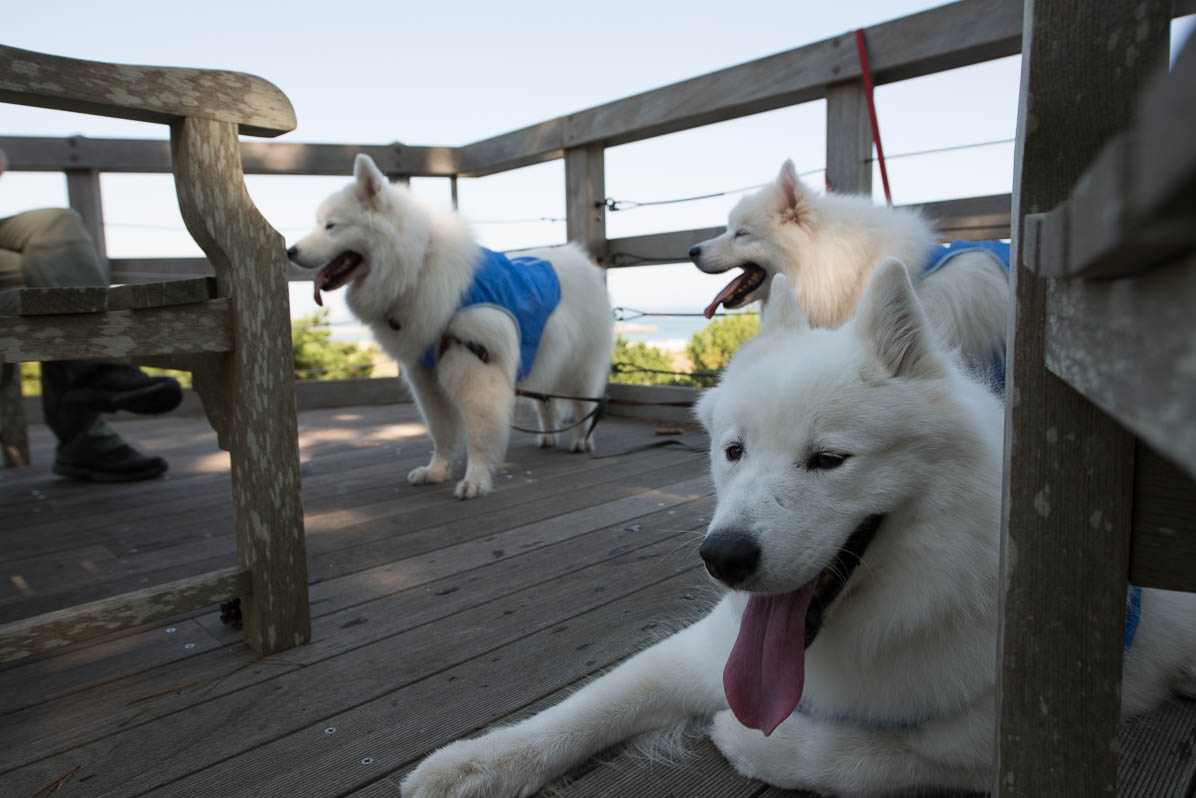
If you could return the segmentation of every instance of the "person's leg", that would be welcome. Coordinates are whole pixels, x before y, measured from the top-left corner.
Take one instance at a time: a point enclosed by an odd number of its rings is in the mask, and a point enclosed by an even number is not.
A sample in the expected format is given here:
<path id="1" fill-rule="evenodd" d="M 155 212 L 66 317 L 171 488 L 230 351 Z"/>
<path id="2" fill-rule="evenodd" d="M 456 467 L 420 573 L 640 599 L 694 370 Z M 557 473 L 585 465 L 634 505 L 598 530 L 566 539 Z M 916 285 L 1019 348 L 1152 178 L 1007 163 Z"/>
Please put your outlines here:
<path id="1" fill-rule="evenodd" d="M 134 367 L 76 361 L 56 361 L 41 364 L 43 409 L 46 422 L 56 436 L 59 443 L 54 470 L 61 475 L 103 481 L 123 481 L 154 477 L 165 471 L 168 465 L 160 458 L 143 456 L 123 441 L 100 416 L 100 411 L 122 409 L 145 412 L 164 412 L 176 406 L 182 395 L 176 381 L 168 378 L 150 378 Z M 19 253 L 20 284 L 29 287 L 49 287 L 107 285 L 107 279 L 93 244 L 76 212 L 65 209 L 40 209 L 0 219 L 0 250 Z M 125 400 L 122 405 L 114 396 Z"/>

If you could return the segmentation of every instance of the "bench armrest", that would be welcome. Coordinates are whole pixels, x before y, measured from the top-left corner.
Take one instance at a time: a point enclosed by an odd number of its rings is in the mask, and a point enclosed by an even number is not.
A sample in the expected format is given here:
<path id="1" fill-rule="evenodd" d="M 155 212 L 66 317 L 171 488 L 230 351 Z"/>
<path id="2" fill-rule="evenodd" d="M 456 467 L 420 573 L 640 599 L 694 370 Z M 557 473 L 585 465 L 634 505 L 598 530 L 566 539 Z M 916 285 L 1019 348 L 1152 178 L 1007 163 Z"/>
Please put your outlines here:
<path id="1" fill-rule="evenodd" d="M 176 123 L 190 116 L 237 124 L 241 134 L 274 138 L 297 127 L 293 106 L 280 89 L 260 77 L 231 71 L 113 64 L 56 56 L 0 45 L 0 102 L 168 124 Z"/>

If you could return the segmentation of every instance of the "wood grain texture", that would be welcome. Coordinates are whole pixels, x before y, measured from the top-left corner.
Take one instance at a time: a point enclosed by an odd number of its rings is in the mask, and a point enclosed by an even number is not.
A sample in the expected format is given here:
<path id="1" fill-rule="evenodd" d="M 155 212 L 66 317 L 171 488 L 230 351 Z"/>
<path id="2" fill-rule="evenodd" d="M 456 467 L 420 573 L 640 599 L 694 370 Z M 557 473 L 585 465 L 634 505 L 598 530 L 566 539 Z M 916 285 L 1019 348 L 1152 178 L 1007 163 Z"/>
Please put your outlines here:
<path id="1" fill-rule="evenodd" d="M 1191 475 L 1196 476 L 1196 371 L 1191 365 L 1196 358 L 1196 253 L 1178 262 L 1152 270 L 1133 279 L 1111 280 L 1065 280 L 1055 284 L 1048 309 L 1045 343 L 1045 362 L 1050 371 Z"/>
<path id="2" fill-rule="evenodd" d="M 5 468 L 16 468 L 29 465 L 31 461 L 23 399 L 19 363 L 0 362 L 0 449 L 2 449 Z"/>
<path id="3" fill-rule="evenodd" d="M 249 574 L 239 567 L 222 570 L 46 614 L 0 626 L 0 662 L 7 662 L 52 650 L 118 630 L 147 623 L 216 604 L 233 597 L 246 597 L 250 588 Z"/>
<path id="4" fill-rule="evenodd" d="M 206 303 L 147 309 L 30 317 L 0 316 L 0 360 L 8 362 L 74 359 L 119 359 L 134 355 L 179 354 L 229 351 L 233 346 L 234 338 L 230 330 L 231 304 L 228 299 L 217 299 Z"/>
<path id="5" fill-rule="evenodd" d="M 873 140 L 866 94 L 861 80 L 828 85 L 826 95 L 826 180 L 834 192 L 872 195 L 872 161 Z"/>
<path id="6" fill-rule="evenodd" d="M 252 596 L 243 606 L 246 641 L 262 655 L 296 646 L 310 639 L 310 618 L 307 595 L 307 569 L 301 498 L 288 294 L 286 283 L 287 256 L 282 238 L 257 211 L 244 186 L 236 128 L 232 123 L 190 118 L 172 127 L 172 150 L 179 204 L 186 226 L 215 268 L 220 294 L 232 304 L 231 325 L 236 348 L 222 358 L 217 391 L 223 420 L 217 429 L 230 453 L 239 564 L 252 574 Z"/>
<path id="7" fill-rule="evenodd" d="M 142 121 L 172 124 L 189 117 L 234 123 L 244 135 L 273 137 L 294 129 L 297 123 L 290 101 L 276 86 L 256 76 L 227 71 L 116 64 L 63 57 L 0 45 L 0 102 L 4 102 Z"/>
<path id="8" fill-rule="evenodd" d="M 567 240 L 582 245 L 592 258 L 601 262 L 606 253 L 606 220 L 604 151 L 601 145 L 589 145 L 568 150 L 565 155 L 566 217 Z"/>
<path id="9" fill-rule="evenodd" d="M 384 172 L 419 176 L 452 176 L 456 167 L 456 147 L 361 144 L 332 144 L 272 141 L 243 141 L 240 146 L 244 174 L 351 176 L 354 157 L 359 153 L 369 154 Z M 130 173 L 172 173 L 169 140 L 115 139 L 84 137 L 38 137 L 0 136 L 0 145 L 9 159 L 9 171 L 64 171 L 74 169 Z"/>
<path id="10" fill-rule="evenodd" d="M 851 35 L 845 34 L 625 98 L 461 147 L 459 166 L 462 175 L 483 175 L 559 156 L 564 149 L 599 142 L 608 146 L 633 141 L 823 98 L 827 85 L 859 77 L 860 69 Z M 871 65 L 877 85 L 1018 53 L 1021 30 L 1021 3 L 1011 0 L 965 0 L 866 28 Z"/>
<path id="11" fill-rule="evenodd" d="M 199 303 L 216 297 L 216 283 L 214 278 L 199 278 L 103 287 L 25 288 L 0 291 L 0 315 L 35 316 L 81 313 L 96 313 L 111 310 L 136 310 Z"/>
<path id="12" fill-rule="evenodd" d="M 65 169 L 69 207 L 79 214 L 88 233 L 91 238 L 100 261 L 101 267 L 106 275 L 108 274 L 107 255 L 100 178 L 99 171 L 92 169 L 72 168 Z"/>
<path id="13" fill-rule="evenodd" d="M 1116 746 L 1133 480 L 1134 441 L 1127 432 L 1044 368 L 1048 322 L 1061 287 L 1018 267 L 1013 276 L 1016 301 L 1008 367 L 1002 559 L 1003 580 L 997 759 L 992 788 L 995 796 L 1112 794 L 1116 781 Z M 1170 2 L 1106 6 L 1096 15 L 1087 4 L 1065 0 L 1031 0 L 1027 3 L 1014 183 L 1014 264 L 1021 264 L 1021 216 L 1045 211 L 1063 200 L 1108 139 L 1128 123 L 1137 92 L 1151 69 L 1166 57 Z"/>
<path id="14" fill-rule="evenodd" d="M 1136 463 L 1130 569 L 1130 583 L 1146 587 L 1196 592 L 1196 574 L 1190 565 L 1196 561 L 1196 481 L 1148 446 L 1139 443 L 1136 452 Z"/>

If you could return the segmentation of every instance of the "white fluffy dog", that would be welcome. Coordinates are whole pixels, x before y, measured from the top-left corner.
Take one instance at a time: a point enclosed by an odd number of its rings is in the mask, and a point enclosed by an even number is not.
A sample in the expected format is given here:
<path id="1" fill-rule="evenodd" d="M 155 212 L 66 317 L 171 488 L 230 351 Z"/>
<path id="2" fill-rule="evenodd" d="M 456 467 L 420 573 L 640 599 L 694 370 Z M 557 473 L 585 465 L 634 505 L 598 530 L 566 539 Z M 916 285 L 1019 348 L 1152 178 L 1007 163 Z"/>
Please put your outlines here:
<path id="1" fill-rule="evenodd" d="M 717 387 L 703 396 L 697 413 L 709 432 L 717 506 L 700 551 L 708 571 L 731 590 L 706 618 L 635 656 L 556 706 L 520 723 L 452 744 L 427 757 L 402 783 L 405 798 L 495 798 L 525 796 L 607 746 L 644 732 L 695 717 L 712 716 L 711 738 L 739 773 L 782 787 L 838 794 L 887 794 L 930 788 L 988 789 L 992 778 L 1003 426 L 1002 402 L 980 381 L 970 378 L 933 332 L 904 267 L 892 260 L 879 268 L 853 322 L 837 330 L 811 329 L 784 276 L 774 278 L 761 333 L 737 354 Z M 1148 709 L 1176 686 L 1191 687 L 1196 655 L 1196 595 L 1147 590 L 1141 596 L 1141 624 L 1125 661 L 1123 707 L 1128 714 Z"/>
<path id="2" fill-rule="evenodd" d="M 877 267 L 888 257 L 898 258 L 913 270 L 917 291 L 929 317 L 949 346 L 960 350 L 969 366 L 977 371 L 1002 370 L 1006 327 L 1011 299 L 1006 270 L 989 251 L 978 248 L 952 252 L 948 265 L 935 245 L 937 239 L 933 226 L 913 210 L 874 205 L 870 197 L 846 194 L 815 194 L 800 182 L 792 161 L 786 161 L 774 183 L 742 198 L 730 213 L 726 233 L 695 245 L 688 254 L 701 271 L 716 274 L 738 268 L 744 270 L 719 293 L 705 310 L 708 318 L 722 305 L 730 309 L 768 298 L 773 275 L 785 274 L 812 326 L 836 328 L 854 315 L 856 306 Z"/>
<path id="3" fill-rule="evenodd" d="M 411 484 L 440 483 L 448 477 L 455 449 L 464 432 L 468 457 L 465 475 L 453 492 L 459 498 L 472 498 L 491 491 L 494 471 L 505 456 L 517 385 L 530 391 L 596 398 L 604 393 L 612 344 L 612 314 L 601 271 L 577 246 L 530 251 L 512 261 L 480 247 L 458 214 L 429 208 L 402 185 L 391 185 L 369 156 L 357 155 L 353 181 L 319 206 L 316 229 L 287 251 L 298 266 L 321 269 L 315 278 L 315 295 L 348 284 L 347 303 L 354 314 L 370 327 L 382 347 L 401 364 L 435 445 L 429 463 L 409 472 Z M 553 447 L 563 406 L 570 403 L 576 420 L 593 410 L 592 403 L 537 402 L 540 426 L 539 445 Z M 575 426 L 570 449 L 577 452 L 592 450 L 593 442 L 586 424 Z"/>

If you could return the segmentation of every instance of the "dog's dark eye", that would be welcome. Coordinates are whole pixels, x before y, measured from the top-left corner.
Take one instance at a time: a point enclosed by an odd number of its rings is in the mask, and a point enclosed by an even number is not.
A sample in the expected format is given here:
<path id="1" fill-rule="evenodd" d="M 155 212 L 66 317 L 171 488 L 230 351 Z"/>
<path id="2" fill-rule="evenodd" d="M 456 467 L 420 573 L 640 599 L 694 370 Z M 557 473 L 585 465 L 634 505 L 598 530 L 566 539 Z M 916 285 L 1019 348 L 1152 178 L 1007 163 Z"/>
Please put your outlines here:
<path id="1" fill-rule="evenodd" d="M 331 230 L 335 227 L 335 223 L 331 221 L 328 221 L 325 226 L 325 230 Z"/>
<path id="2" fill-rule="evenodd" d="M 831 452 L 816 452 L 807 460 L 806 467 L 809 470 L 829 470 L 834 469 L 843 464 L 849 455 L 838 454 Z"/>
<path id="3" fill-rule="evenodd" d="M 737 229 L 734 235 L 734 238 L 739 238 L 747 236 L 749 233 L 749 231 L 745 229 Z"/>
<path id="4" fill-rule="evenodd" d="M 734 443 L 727 446 L 724 451 L 727 460 L 734 462 L 740 460 L 744 454 L 744 450 L 741 444 L 737 443 Z"/>

